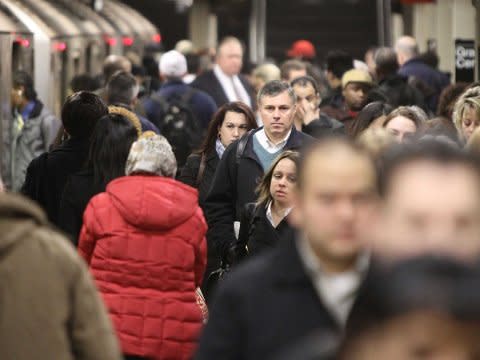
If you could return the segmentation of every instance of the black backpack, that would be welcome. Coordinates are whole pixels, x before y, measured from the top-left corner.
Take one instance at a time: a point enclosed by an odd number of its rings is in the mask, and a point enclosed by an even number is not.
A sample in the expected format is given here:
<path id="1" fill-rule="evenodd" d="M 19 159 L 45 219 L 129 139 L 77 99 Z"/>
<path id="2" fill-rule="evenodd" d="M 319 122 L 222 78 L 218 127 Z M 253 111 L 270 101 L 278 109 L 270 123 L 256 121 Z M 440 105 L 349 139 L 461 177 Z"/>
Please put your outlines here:
<path id="1" fill-rule="evenodd" d="M 187 158 L 192 152 L 200 146 L 202 139 L 202 131 L 195 116 L 190 107 L 189 102 L 196 91 L 193 89 L 189 89 L 182 95 L 173 95 L 167 98 L 162 97 L 155 93 L 150 98 L 160 104 L 162 108 L 163 117 L 157 125 L 162 135 L 168 140 L 171 145 L 177 161 L 177 165 L 180 170 L 186 162 Z"/>

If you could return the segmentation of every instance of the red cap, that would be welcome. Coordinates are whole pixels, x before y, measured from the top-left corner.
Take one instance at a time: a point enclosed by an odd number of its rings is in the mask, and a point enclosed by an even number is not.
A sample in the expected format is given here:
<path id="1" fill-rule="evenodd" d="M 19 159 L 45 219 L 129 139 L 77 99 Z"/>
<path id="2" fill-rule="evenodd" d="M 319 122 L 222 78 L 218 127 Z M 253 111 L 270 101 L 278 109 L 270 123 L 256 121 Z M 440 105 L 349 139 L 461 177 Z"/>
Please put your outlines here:
<path id="1" fill-rule="evenodd" d="M 310 59 L 315 57 L 316 55 L 315 47 L 314 46 L 310 41 L 306 40 L 298 40 L 293 43 L 291 47 L 287 52 L 288 57 L 297 57 L 308 58 Z"/>

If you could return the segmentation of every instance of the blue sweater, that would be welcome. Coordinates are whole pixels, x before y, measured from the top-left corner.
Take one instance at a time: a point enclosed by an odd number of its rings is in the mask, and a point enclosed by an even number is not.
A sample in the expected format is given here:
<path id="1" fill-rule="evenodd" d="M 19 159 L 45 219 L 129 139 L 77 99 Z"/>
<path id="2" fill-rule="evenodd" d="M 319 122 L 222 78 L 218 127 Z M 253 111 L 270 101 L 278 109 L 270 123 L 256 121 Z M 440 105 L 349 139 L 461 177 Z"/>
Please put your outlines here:
<path id="1" fill-rule="evenodd" d="M 283 150 L 283 149 L 278 150 L 277 152 L 273 153 L 268 152 L 260 143 L 257 139 L 255 135 L 253 137 L 253 149 L 255 153 L 259 159 L 265 172 L 269 169 L 274 160 Z"/>

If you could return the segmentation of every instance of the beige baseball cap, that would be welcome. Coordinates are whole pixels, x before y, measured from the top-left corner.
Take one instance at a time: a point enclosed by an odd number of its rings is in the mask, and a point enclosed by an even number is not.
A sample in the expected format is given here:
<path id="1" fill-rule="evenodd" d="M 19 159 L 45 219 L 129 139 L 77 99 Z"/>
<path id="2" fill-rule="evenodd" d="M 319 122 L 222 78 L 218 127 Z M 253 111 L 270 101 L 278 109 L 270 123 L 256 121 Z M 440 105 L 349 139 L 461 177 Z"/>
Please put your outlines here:
<path id="1" fill-rule="evenodd" d="M 369 73 L 365 71 L 357 69 L 352 69 L 346 72 L 345 72 L 343 76 L 342 77 L 342 88 L 345 88 L 348 83 L 353 82 L 359 83 L 363 83 L 367 84 L 371 86 L 373 85 L 373 81 Z"/>

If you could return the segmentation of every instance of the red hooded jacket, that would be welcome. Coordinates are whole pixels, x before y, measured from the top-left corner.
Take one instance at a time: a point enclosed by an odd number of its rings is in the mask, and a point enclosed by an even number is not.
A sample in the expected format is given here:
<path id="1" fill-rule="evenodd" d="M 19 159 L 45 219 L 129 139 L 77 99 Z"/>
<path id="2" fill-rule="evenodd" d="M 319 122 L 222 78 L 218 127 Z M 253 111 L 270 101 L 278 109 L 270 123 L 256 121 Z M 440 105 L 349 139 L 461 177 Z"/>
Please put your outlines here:
<path id="1" fill-rule="evenodd" d="M 79 240 L 79 252 L 87 262 L 108 308 L 124 353 L 155 359 L 191 359 L 202 325 L 202 314 L 196 302 L 195 290 L 201 283 L 206 263 L 206 246 L 205 235 L 207 227 L 201 210 L 198 204 L 198 195 L 195 189 L 169 178 L 154 176 L 127 176 L 112 181 L 107 187 L 106 192 L 95 196 L 90 202 L 84 214 L 84 223 Z"/>

